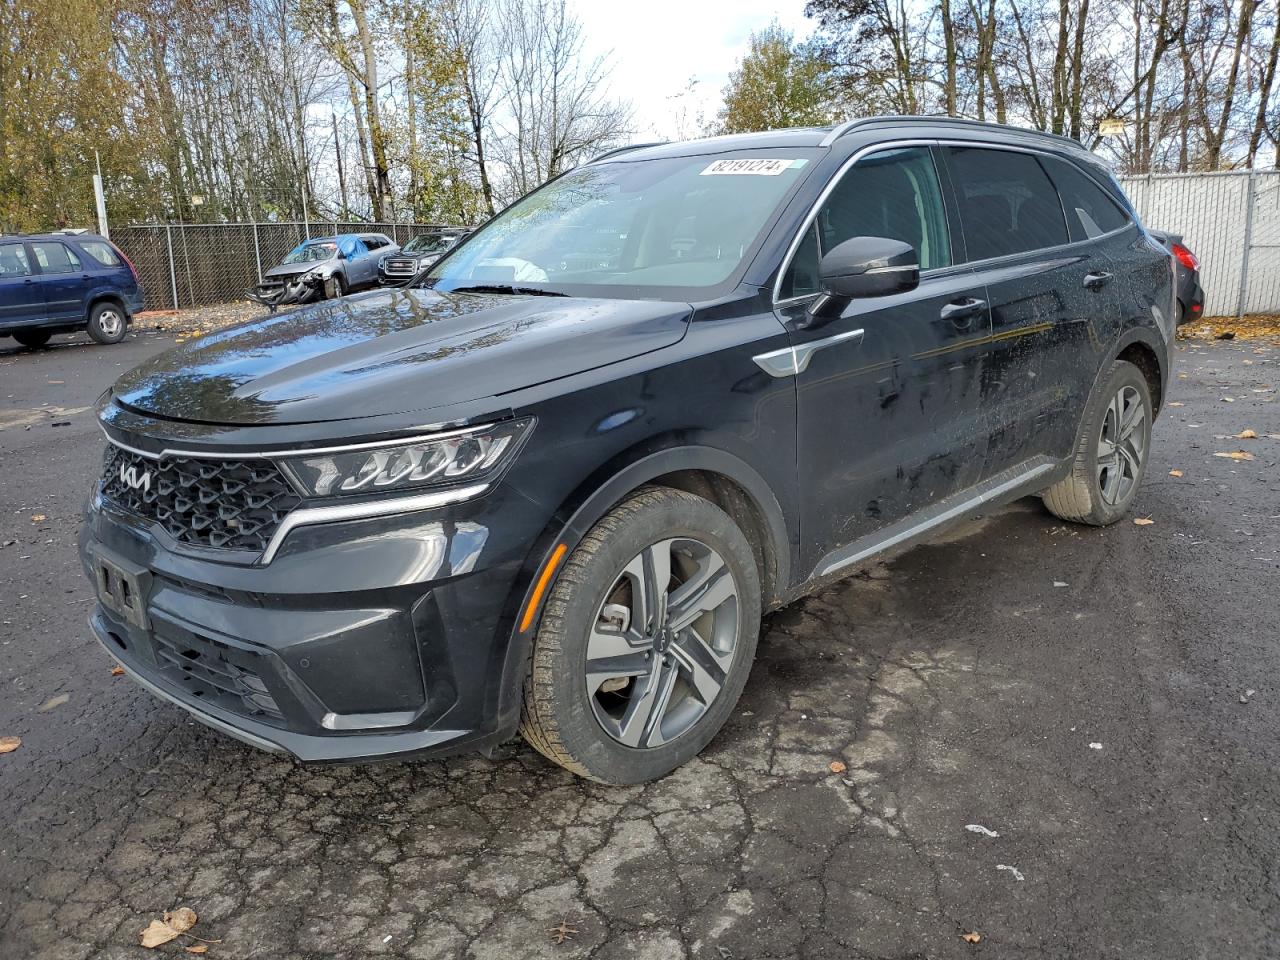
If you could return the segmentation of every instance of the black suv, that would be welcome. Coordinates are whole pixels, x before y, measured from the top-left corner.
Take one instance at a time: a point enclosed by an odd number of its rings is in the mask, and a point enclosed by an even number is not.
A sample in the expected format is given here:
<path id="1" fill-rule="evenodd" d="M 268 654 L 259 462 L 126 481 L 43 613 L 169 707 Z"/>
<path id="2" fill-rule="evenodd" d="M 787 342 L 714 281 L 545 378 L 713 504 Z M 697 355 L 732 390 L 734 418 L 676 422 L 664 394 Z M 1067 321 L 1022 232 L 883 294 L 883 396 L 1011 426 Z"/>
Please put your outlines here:
<path id="1" fill-rule="evenodd" d="M 1076 142 L 1045 134 L 954 120 L 881 118 L 842 125 L 626 148 L 564 174 L 495 217 L 431 268 L 420 289 L 373 291 L 212 335 L 156 357 L 122 378 L 99 404 L 108 446 L 82 535 L 83 563 L 101 598 L 91 624 L 108 651 L 144 686 L 232 736 L 307 760 L 351 760 L 486 748 L 520 731 L 542 754 L 584 776 L 617 784 L 659 777 L 699 752 L 723 724 L 748 679 L 761 613 L 1001 502 L 1036 493 L 1058 518 L 1106 525 L 1127 511 L 1144 476 L 1153 421 L 1168 383 L 1175 312 L 1171 255 L 1148 235 L 1108 171 Z"/>

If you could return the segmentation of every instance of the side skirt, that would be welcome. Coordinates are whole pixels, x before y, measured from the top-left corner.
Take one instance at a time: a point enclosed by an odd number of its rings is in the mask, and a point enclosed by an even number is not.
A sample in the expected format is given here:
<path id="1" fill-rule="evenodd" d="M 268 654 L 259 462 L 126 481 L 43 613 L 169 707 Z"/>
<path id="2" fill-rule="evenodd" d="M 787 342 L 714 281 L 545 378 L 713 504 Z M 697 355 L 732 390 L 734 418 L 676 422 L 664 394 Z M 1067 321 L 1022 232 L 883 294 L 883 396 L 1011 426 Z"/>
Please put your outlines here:
<path id="1" fill-rule="evenodd" d="M 820 559 L 808 579 L 788 592 L 781 602 L 789 603 L 821 586 L 854 572 L 874 559 L 883 559 L 885 555 L 900 553 L 975 515 L 1044 489 L 1057 480 L 1071 465 L 1046 456 L 1039 456 L 994 475 L 976 485 L 942 500 L 860 539 L 832 551 Z"/>

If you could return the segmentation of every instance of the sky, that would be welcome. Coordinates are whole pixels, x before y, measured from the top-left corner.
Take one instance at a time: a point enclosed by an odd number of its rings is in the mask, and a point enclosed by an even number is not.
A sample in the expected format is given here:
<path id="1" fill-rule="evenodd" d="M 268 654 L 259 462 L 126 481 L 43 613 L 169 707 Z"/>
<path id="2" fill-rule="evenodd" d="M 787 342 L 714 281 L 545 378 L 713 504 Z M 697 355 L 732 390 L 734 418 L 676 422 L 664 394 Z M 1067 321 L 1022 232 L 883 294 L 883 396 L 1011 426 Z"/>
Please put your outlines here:
<path id="1" fill-rule="evenodd" d="M 698 113 L 707 123 L 713 120 L 730 73 L 747 50 L 749 36 L 775 20 L 802 40 L 812 32 L 815 24 L 803 16 L 804 0 L 617 0 L 569 0 L 583 25 L 586 50 L 591 55 L 609 55 L 611 92 L 614 97 L 629 101 L 634 109 L 635 140 L 684 138 L 698 135 Z M 684 94 L 691 80 L 696 81 L 691 94 Z"/>

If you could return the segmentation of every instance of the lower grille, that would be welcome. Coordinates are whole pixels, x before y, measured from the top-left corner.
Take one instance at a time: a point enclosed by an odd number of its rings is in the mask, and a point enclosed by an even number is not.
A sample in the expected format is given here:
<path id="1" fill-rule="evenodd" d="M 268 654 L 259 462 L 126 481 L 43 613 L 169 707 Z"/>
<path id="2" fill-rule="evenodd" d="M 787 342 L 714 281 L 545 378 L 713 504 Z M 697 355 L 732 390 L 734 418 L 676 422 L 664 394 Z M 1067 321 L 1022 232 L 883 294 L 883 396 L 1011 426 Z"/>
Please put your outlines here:
<path id="1" fill-rule="evenodd" d="M 102 497 L 136 515 L 161 525 L 175 540 L 199 546 L 263 552 L 285 516 L 301 502 L 279 469 L 266 460 L 240 461 L 166 457 L 156 461 L 109 444 L 105 454 Z"/>
<path id="2" fill-rule="evenodd" d="M 232 662 L 217 644 L 194 637 L 174 640 L 157 633 L 154 637 L 156 658 L 163 673 L 194 696 L 234 713 L 278 725 L 284 725 L 284 716 L 259 674 Z"/>

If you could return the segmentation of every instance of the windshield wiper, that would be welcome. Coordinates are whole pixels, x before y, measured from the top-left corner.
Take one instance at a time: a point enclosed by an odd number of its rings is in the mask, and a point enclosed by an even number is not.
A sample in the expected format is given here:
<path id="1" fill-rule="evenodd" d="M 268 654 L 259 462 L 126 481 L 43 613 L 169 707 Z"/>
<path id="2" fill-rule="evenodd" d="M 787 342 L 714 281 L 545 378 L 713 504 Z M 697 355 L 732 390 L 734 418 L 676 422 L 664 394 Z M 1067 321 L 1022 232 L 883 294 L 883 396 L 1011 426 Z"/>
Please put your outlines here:
<path id="1" fill-rule="evenodd" d="M 537 296 L 566 297 L 565 293 L 537 288 L 504 284 L 480 284 L 452 288 L 451 292 L 491 293 L 504 294 L 524 294 Z"/>

